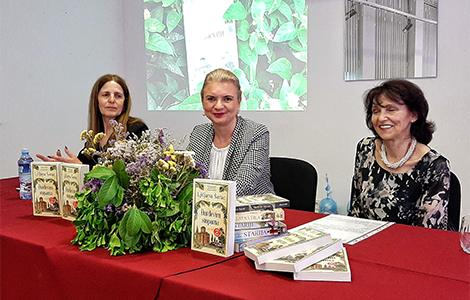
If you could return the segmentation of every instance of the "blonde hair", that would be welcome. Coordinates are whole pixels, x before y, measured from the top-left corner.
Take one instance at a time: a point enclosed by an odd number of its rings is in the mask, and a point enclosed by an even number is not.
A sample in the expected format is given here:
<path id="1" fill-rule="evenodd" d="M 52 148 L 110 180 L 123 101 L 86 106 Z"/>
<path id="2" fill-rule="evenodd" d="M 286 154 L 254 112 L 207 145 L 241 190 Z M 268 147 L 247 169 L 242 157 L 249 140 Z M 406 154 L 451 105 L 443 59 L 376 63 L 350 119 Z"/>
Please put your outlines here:
<path id="1" fill-rule="evenodd" d="M 231 71 L 219 68 L 219 69 L 214 70 L 207 74 L 205 78 L 204 83 L 201 90 L 201 101 L 204 97 L 204 90 L 206 86 L 210 83 L 215 82 L 231 82 L 236 86 L 237 90 L 238 101 L 242 101 L 241 100 L 242 93 L 240 83 L 238 77 L 232 72 Z"/>

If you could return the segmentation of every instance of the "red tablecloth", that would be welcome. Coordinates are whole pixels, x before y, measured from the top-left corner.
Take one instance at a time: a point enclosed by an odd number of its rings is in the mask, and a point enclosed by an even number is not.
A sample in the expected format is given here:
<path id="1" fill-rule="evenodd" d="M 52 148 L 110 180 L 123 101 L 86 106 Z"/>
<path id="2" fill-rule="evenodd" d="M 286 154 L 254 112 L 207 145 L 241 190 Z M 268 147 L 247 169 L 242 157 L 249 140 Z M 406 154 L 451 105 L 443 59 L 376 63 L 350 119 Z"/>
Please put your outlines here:
<path id="1" fill-rule="evenodd" d="M 14 189 L 18 186 L 18 178 L 0 180 L 0 198 L 1 296 L 1 300 L 15 299 L 154 299 L 164 277 L 205 267 L 228 260 L 225 258 L 193 251 L 188 248 L 162 253 L 149 252 L 111 258 L 108 251 L 101 248 L 91 252 L 80 252 L 78 246 L 69 243 L 75 236 L 75 228 L 70 221 L 57 218 L 33 216 L 32 200 L 19 200 L 18 192 Z"/>
<path id="2" fill-rule="evenodd" d="M 240 253 L 228 259 L 193 251 L 188 248 L 162 253 L 149 252 L 112 258 L 107 250 L 100 249 L 90 252 L 81 252 L 69 242 L 75 237 L 75 229 L 71 222 L 57 218 L 37 217 L 32 216 L 32 203 L 28 200 L 20 200 L 15 188 L 18 184 L 18 178 L 0 180 L 0 203 L 1 299 L 154 299 L 180 299 L 184 298 L 197 299 L 352 299 L 470 299 L 470 256 L 460 249 L 458 233 L 414 227 L 396 224 L 381 232 L 352 246 L 346 245 L 352 272 L 352 283 L 294 281 L 291 274 L 257 271 L 251 261 Z M 286 209 L 286 224 L 291 228 L 321 217 L 323 215 Z"/>

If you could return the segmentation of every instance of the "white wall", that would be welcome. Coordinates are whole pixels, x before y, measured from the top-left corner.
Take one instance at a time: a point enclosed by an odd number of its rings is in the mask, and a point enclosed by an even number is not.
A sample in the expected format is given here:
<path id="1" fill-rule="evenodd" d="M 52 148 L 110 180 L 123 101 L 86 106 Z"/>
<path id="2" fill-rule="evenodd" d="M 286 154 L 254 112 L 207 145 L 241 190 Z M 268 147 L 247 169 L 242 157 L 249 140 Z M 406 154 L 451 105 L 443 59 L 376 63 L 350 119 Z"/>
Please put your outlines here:
<path id="1" fill-rule="evenodd" d="M 126 78 L 133 96 L 133 115 L 143 118 L 150 127 L 167 127 L 177 140 L 190 132 L 193 126 L 206 120 L 199 112 L 150 112 L 146 110 L 145 58 L 140 54 L 144 51 L 141 2 L 132 0 L 103 0 L 61 1 L 45 0 L 26 6 L 15 0 L 0 0 L 0 94 L 0 151 L 0 178 L 17 176 L 16 163 L 21 147 L 29 147 L 32 153 L 50 154 L 66 145 L 76 153 L 82 147 L 78 137 L 86 125 L 87 101 L 93 82 L 104 73 L 117 73 Z M 363 121 L 362 94 L 380 82 L 376 81 L 344 82 L 343 77 L 343 42 L 344 0 L 307 0 L 309 7 L 309 74 L 308 109 L 304 112 L 241 112 L 244 116 L 266 124 L 271 131 L 271 155 L 300 157 L 316 165 L 319 175 L 318 199 L 326 196 L 324 174 L 328 173 L 334 198 L 338 203 L 340 213 L 345 213 L 349 196 L 356 144 L 359 139 L 370 134 Z M 470 59 L 467 52 L 470 47 L 470 2 L 465 0 L 439 2 L 439 25 L 438 78 L 412 80 L 425 91 L 431 107 L 430 118 L 436 122 L 437 129 L 431 146 L 445 155 L 451 162 L 453 171 L 459 176 L 462 186 L 462 214 L 470 214 L 470 155 L 470 126 L 467 120 L 470 115 L 468 100 L 470 93 Z M 20 132 L 26 132 L 27 137 L 21 139 Z"/>

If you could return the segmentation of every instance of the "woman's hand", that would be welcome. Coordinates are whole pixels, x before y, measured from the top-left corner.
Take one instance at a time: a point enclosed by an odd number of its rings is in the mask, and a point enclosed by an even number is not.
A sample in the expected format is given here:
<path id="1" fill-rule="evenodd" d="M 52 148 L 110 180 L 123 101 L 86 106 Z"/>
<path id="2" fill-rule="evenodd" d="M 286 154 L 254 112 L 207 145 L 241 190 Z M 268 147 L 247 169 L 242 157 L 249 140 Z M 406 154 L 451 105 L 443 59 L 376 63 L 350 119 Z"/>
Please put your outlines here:
<path id="1" fill-rule="evenodd" d="M 43 161 L 48 162 L 60 162 L 69 163 L 82 164 L 82 162 L 66 147 L 65 146 L 65 150 L 66 154 L 70 157 L 62 157 L 60 149 L 57 150 L 56 155 L 49 156 L 49 154 L 47 157 L 42 155 L 38 154 L 36 156 Z"/>

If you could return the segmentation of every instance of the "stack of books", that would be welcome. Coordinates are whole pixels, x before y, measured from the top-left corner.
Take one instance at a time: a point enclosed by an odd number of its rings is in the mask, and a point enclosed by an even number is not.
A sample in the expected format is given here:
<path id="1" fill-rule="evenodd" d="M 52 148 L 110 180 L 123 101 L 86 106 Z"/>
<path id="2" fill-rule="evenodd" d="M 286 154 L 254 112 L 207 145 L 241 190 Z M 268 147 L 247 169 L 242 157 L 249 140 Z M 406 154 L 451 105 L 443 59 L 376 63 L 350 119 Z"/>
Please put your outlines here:
<path id="1" fill-rule="evenodd" d="M 236 203 L 235 232 L 235 252 L 242 252 L 244 247 L 263 241 L 267 240 L 287 232 L 287 228 L 286 224 L 282 222 L 285 218 L 285 213 L 283 209 L 289 207 L 290 203 L 287 199 L 271 194 L 264 194 L 262 195 L 254 195 L 238 197 Z"/>
<path id="2" fill-rule="evenodd" d="M 341 239 L 332 239 L 330 234 L 316 230 L 312 227 L 303 225 L 292 229 L 287 233 L 283 235 L 274 237 L 268 240 L 244 247 L 244 252 L 247 257 L 254 261 L 256 269 L 266 271 L 288 272 L 293 273 L 293 279 L 298 280 L 329 281 L 351 281 L 351 273 L 346 250 L 343 246 Z"/>
<path id="3" fill-rule="evenodd" d="M 72 221 L 76 219 L 78 211 L 77 210 L 78 201 L 75 196 L 78 191 L 82 191 L 85 173 L 89 172 L 89 165 L 74 164 L 54 162 L 32 162 L 31 166 L 32 180 L 32 191 L 33 215 L 37 216 L 56 217 L 60 217 Z"/>

